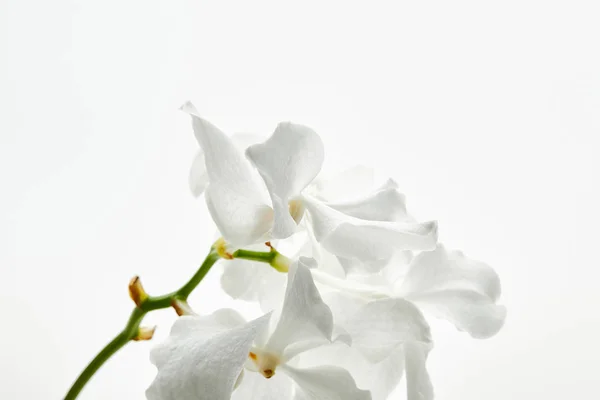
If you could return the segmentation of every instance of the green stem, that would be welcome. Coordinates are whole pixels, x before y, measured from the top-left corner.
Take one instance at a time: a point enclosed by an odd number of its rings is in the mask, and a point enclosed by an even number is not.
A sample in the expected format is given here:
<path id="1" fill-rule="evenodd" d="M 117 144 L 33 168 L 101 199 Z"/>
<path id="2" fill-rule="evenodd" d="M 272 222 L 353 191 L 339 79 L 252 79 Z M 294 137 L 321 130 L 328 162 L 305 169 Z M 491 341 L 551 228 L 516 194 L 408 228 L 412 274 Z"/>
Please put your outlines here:
<path id="1" fill-rule="evenodd" d="M 188 297 L 203 279 L 215 263 L 221 258 L 214 246 L 196 273 L 182 287 L 175 291 L 161 296 L 148 296 L 134 308 L 124 329 L 109 343 L 103 348 L 81 373 L 66 395 L 64 400 L 75 400 L 86 384 L 105 362 L 130 341 L 138 338 L 140 324 L 147 313 L 155 310 L 168 308 L 174 305 L 175 300 L 186 301 Z M 240 249 L 233 253 L 233 257 L 243 259 L 268 263 L 276 269 L 282 272 L 287 272 L 287 264 L 289 260 L 274 249 L 268 252 L 259 252 Z"/>
<path id="2" fill-rule="evenodd" d="M 146 313 L 137 308 L 135 308 L 132 313 L 126 327 L 109 343 L 104 347 L 82 372 L 74 383 L 65 397 L 65 400 L 72 400 L 76 399 L 80 392 L 90 379 L 107 360 L 134 338 L 137 333 L 137 329 L 143 318 Z"/>
<path id="3" fill-rule="evenodd" d="M 211 251 L 192 278 L 178 290 L 168 294 L 160 296 L 150 296 L 143 301 L 140 305 L 134 308 L 128 321 L 124 329 L 109 343 L 104 347 L 88 365 L 73 384 L 63 400 L 75 400 L 83 388 L 91 378 L 106 361 L 129 342 L 137 337 L 140 324 L 146 314 L 151 311 L 168 308 L 172 306 L 173 300 L 180 299 L 185 301 L 190 294 L 198 285 L 206 275 L 211 268 L 220 257 L 212 248 Z"/>
<path id="4" fill-rule="evenodd" d="M 242 259 L 254 261 L 269 263 L 273 260 L 278 253 L 276 251 L 264 252 L 253 251 L 249 250 L 239 249 L 232 254 L 233 258 L 237 258 Z"/>

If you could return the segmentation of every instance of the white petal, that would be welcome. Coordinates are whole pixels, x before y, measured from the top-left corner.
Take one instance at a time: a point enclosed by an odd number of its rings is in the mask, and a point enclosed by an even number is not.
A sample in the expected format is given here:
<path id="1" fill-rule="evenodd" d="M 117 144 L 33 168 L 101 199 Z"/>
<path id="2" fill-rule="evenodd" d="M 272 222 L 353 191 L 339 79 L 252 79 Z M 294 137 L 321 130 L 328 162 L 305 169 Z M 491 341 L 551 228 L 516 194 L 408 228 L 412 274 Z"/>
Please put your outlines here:
<path id="1" fill-rule="evenodd" d="M 415 257 L 406 276 L 397 291 L 398 295 L 402 296 L 412 301 L 424 310 L 455 324 L 458 329 L 466 331 L 474 337 L 479 338 L 485 338 L 493 335 L 498 332 L 503 325 L 506 315 L 506 307 L 495 304 L 500 295 L 501 290 L 498 276 L 493 269 L 484 263 L 469 259 L 459 252 L 447 250 L 440 244 L 435 251 L 424 252 Z"/>
<path id="2" fill-rule="evenodd" d="M 267 312 L 279 307 L 283 300 L 286 286 L 287 275 L 277 271 L 268 264 L 236 259 L 224 263 L 224 271 L 221 277 L 221 285 L 225 292 L 233 298 L 248 301 L 258 301 L 263 311 Z"/>
<path id="3" fill-rule="evenodd" d="M 350 201 L 331 203 L 327 203 L 328 206 L 343 213 L 357 218 L 374 221 L 400 221 L 413 222 L 413 219 L 407 214 L 405 200 L 405 196 L 398 191 L 398 186 L 396 182 L 390 179 L 384 185 L 365 197 Z"/>
<path id="4" fill-rule="evenodd" d="M 429 326 L 418 309 L 411 303 L 403 299 L 382 299 L 369 302 L 356 311 L 351 317 L 340 323 L 351 336 L 353 341 L 352 345 L 360 351 L 370 362 L 379 362 L 388 356 L 391 351 L 403 344 L 409 342 L 422 342 L 427 343 L 431 342 Z"/>
<path id="5" fill-rule="evenodd" d="M 371 400 L 371 395 L 369 391 L 359 389 L 349 372 L 342 368 L 331 366 L 325 366 L 303 369 L 294 368 L 288 365 L 284 365 L 280 367 L 294 380 L 298 387 L 294 400 Z"/>
<path id="6" fill-rule="evenodd" d="M 281 354 L 284 361 L 290 359 L 300 352 L 305 350 L 331 341 L 333 326 L 333 317 L 330 309 L 322 300 L 313 280 L 309 267 L 309 263 L 314 260 L 302 257 L 291 266 L 288 275 L 288 282 L 282 310 L 276 327 L 267 344 L 265 349 L 275 354 Z"/>
<path id="7" fill-rule="evenodd" d="M 206 169 L 209 179 L 209 183 L 205 195 L 209 210 L 223 237 L 232 244 L 241 246 L 261 240 L 272 226 L 272 213 L 263 183 L 249 162 L 227 136 L 212 124 L 198 116 L 196 111 L 190 103 L 186 103 L 181 109 L 191 115 L 195 135 L 204 153 Z"/>
<path id="8" fill-rule="evenodd" d="M 208 174 L 206 168 L 204 152 L 200 149 L 197 153 L 193 160 L 189 175 L 189 183 L 190 189 L 194 197 L 199 197 L 204 191 L 209 182 Z"/>
<path id="9" fill-rule="evenodd" d="M 246 371 L 244 378 L 239 386 L 233 393 L 231 400 L 291 400 L 293 396 L 293 382 L 285 373 L 277 371 L 269 380 L 258 373 L 249 371 Z"/>
<path id="10" fill-rule="evenodd" d="M 352 266 L 356 267 L 362 263 L 368 264 L 364 267 L 372 272 L 384 267 L 397 251 L 404 250 L 422 250 L 433 249 L 437 241 L 437 223 L 433 221 L 422 223 L 378 221 L 369 221 L 353 217 L 342 213 L 324 204 L 305 196 L 305 204 L 310 214 L 312 224 L 316 239 L 325 249 L 341 258 L 356 261 Z"/>
<path id="11" fill-rule="evenodd" d="M 315 177 L 319 172 L 323 163 L 324 153 L 323 144 L 319 136 L 311 129 L 307 127 L 287 122 L 288 123 L 280 123 L 270 138 L 262 144 L 253 145 L 247 149 L 246 155 L 256 167 L 263 178 L 270 194 L 275 214 L 274 218 L 273 237 L 278 238 L 286 238 L 295 232 L 297 224 L 290 214 L 288 202 L 291 198 L 298 195 Z"/>
<path id="12" fill-rule="evenodd" d="M 355 349 L 338 342 L 334 345 L 322 346 L 304 353 L 299 356 L 300 361 L 298 366 L 303 368 L 324 365 L 333 365 L 347 370 L 355 380 L 357 386 L 363 389 L 371 391 L 372 400 L 386 400 L 391 392 L 398 386 L 404 374 L 404 362 L 405 356 L 403 348 L 399 347 L 391 352 L 384 360 L 376 363 L 372 363 L 367 360 Z"/>
<path id="13" fill-rule="evenodd" d="M 427 356 L 431 348 L 429 344 L 413 342 L 404 343 L 406 377 L 407 395 L 407 400 L 431 400 L 434 398 L 433 387 L 431 383 L 429 375 L 426 369 L 426 362 Z"/>
<path id="14" fill-rule="evenodd" d="M 230 327 L 240 322 L 231 311 L 217 313 L 207 317 L 193 316 L 180 317 L 175 323 L 171 334 L 167 340 L 151 351 L 151 361 L 156 365 L 158 372 L 153 382 L 146 392 L 148 400 L 171 400 L 208 398 L 212 400 L 228 400 L 248 355 L 249 350 L 258 331 L 264 328 L 270 316 L 268 315 L 243 325 L 232 328 Z"/>
<path id="15" fill-rule="evenodd" d="M 206 167 L 204 151 L 200 148 L 195 156 L 190 170 L 189 179 L 189 183 L 190 189 L 194 197 L 199 197 L 204 191 L 209 182 L 208 173 Z M 242 152 L 244 152 L 248 146 L 260 142 L 261 138 L 255 135 L 247 134 L 235 134 L 231 136 L 231 140 L 238 149 Z M 197 113 L 194 108 L 192 112 Z"/>

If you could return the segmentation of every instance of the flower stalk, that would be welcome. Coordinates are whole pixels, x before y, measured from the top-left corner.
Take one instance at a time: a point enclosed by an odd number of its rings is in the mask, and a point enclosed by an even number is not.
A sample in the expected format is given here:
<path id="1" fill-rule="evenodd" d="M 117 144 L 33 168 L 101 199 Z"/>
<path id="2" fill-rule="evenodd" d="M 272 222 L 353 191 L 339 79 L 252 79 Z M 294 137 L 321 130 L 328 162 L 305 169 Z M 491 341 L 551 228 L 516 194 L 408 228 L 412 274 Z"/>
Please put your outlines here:
<path id="1" fill-rule="evenodd" d="M 103 364 L 130 341 L 152 340 L 155 328 L 141 327 L 141 323 L 146 314 L 152 311 L 173 307 L 178 315 L 189 315 L 194 313 L 187 303 L 187 299 L 219 259 L 230 259 L 237 258 L 267 263 L 280 272 L 287 272 L 289 265 L 289 259 L 281 254 L 268 244 L 270 251 L 266 252 L 259 252 L 240 249 L 232 254 L 225 251 L 225 242 L 220 238 L 213 246 L 198 270 L 187 282 L 176 291 L 160 296 L 151 296 L 147 294 L 142 285 L 139 277 L 132 278 L 128 286 L 129 294 L 135 305 L 130 317 L 122 331 L 116 335 L 114 339 L 104 347 L 80 374 L 67 393 L 64 400 L 75 400 L 87 383 Z"/>

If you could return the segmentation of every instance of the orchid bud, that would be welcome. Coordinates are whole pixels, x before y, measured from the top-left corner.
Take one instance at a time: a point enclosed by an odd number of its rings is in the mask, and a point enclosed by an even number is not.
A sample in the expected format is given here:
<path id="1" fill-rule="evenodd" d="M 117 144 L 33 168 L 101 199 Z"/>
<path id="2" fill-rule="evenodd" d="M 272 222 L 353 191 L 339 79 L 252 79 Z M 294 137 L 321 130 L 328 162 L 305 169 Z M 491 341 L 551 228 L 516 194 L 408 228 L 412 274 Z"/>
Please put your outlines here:
<path id="1" fill-rule="evenodd" d="M 153 336 L 156 329 L 156 326 L 152 327 L 140 327 L 139 326 L 137 335 L 132 339 L 135 341 L 144 341 L 151 340 Z"/>
<path id="2" fill-rule="evenodd" d="M 130 280 L 128 288 L 130 297 L 139 308 L 143 302 L 148 298 L 148 294 L 145 291 L 139 277 L 135 276 Z"/>

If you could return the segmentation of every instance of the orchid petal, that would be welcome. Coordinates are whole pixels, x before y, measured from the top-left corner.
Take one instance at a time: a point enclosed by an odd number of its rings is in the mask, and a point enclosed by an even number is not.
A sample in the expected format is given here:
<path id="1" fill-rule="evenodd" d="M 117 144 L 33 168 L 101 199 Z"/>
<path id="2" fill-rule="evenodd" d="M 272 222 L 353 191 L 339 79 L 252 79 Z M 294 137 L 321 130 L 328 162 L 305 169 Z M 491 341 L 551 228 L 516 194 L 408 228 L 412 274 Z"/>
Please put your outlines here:
<path id="1" fill-rule="evenodd" d="M 224 266 L 224 271 L 221 277 L 221 285 L 224 291 L 233 298 L 248 301 L 258 301 L 262 310 L 265 312 L 273 310 L 281 304 L 284 297 L 287 276 L 264 263 L 235 259 L 227 262 Z"/>
<path id="2" fill-rule="evenodd" d="M 201 149 L 197 151 L 191 166 L 188 180 L 189 182 L 190 189 L 194 197 L 199 197 L 205 190 L 209 183 L 208 173 L 207 173 L 204 153 Z"/>
<path id="3" fill-rule="evenodd" d="M 189 102 L 182 106 L 182 110 L 191 116 L 193 129 L 197 140 L 204 153 L 206 170 L 209 178 L 209 184 L 205 191 L 205 197 L 211 215 L 223 237 L 232 244 L 241 246 L 261 240 L 272 226 L 273 211 L 270 206 L 262 181 L 249 162 L 225 134 L 209 122 L 199 117 L 193 105 Z"/>
<path id="4" fill-rule="evenodd" d="M 427 356 L 431 348 L 430 344 L 415 342 L 409 342 L 404 344 L 406 378 L 407 396 L 407 400 L 431 400 L 434 398 L 433 387 L 428 373 L 426 367 L 426 362 Z"/>
<path id="5" fill-rule="evenodd" d="M 313 280 L 309 267 L 314 260 L 301 257 L 296 263 L 292 264 L 288 273 L 288 281 L 282 310 L 276 326 L 266 346 L 266 350 L 276 354 L 280 354 L 284 360 L 288 360 L 300 352 L 305 350 L 331 341 L 331 337 L 333 329 L 333 317 L 330 309 L 322 300 Z"/>
<path id="6" fill-rule="evenodd" d="M 196 316 L 182 316 L 175 322 L 171 334 L 167 340 L 151 351 L 151 362 L 156 365 L 158 372 L 153 382 L 146 392 L 147 400 L 172 400 L 209 398 L 213 400 L 225 400 L 229 399 L 246 360 L 253 341 L 258 332 L 264 328 L 269 319 L 269 314 L 248 323 L 231 328 L 241 321 L 234 312 L 224 311 L 206 317 Z"/>
<path id="7" fill-rule="evenodd" d="M 304 198 L 306 207 L 310 214 L 312 225 L 316 239 L 325 249 L 343 259 L 356 260 L 350 264 L 354 268 L 363 263 L 369 272 L 375 272 L 384 267 L 398 250 L 425 250 L 434 248 L 437 241 L 437 223 L 433 221 L 423 223 L 376 221 L 369 221 L 353 217 L 342 213 L 324 204 L 305 196 Z"/>
<path id="8" fill-rule="evenodd" d="M 292 367 L 284 364 L 281 368 L 294 380 L 298 388 L 294 400 L 371 400 L 371 395 L 369 391 L 359 389 L 349 372 L 344 369 L 333 366 L 324 366 L 302 369 Z"/>
<path id="9" fill-rule="evenodd" d="M 465 257 L 461 252 L 453 251 L 447 251 L 441 244 L 434 251 L 424 252 L 415 257 L 406 276 L 397 291 L 398 295 L 402 296 L 413 302 L 425 311 L 450 321 L 459 329 L 467 332 L 475 338 L 486 338 L 494 335 L 500 330 L 504 323 L 506 315 L 506 310 L 504 306 L 495 304 L 501 293 L 500 281 L 498 276 L 492 268 L 485 264 Z"/>
<path id="10" fill-rule="evenodd" d="M 356 200 L 350 201 L 331 203 L 327 203 L 328 206 L 347 215 L 365 220 L 376 221 L 387 221 L 392 222 L 396 221 L 415 222 L 407 213 L 405 196 L 398 191 L 398 186 L 396 182 L 390 179 L 383 185 L 372 193 L 362 198 Z"/>
<path id="11" fill-rule="evenodd" d="M 208 174 L 206 166 L 204 151 L 200 148 L 197 152 L 191 165 L 189 176 L 189 183 L 190 189 L 194 197 L 199 197 L 204 191 L 209 182 Z M 230 139 L 236 147 L 243 153 L 250 145 L 260 142 L 261 140 L 260 136 L 249 134 L 233 134 Z M 197 113 L 193 108 L 192 112 Z"/>
<path id="12" fill-rule="evenodd" d="M 411 303 L 403 299 L 388 298 L 372 301 L 359 308 L 351 317 L 340 323 L 353 339 L 352 345 L 356 348 L 371 362 L 379 362 L 389 355 L 392 350 L 407 342 L 416 342 L 431 343 L 429 326 L 420 311 Z"/>
<path id="13" fill-rule="evenodd" d="M 250 146 L 246 151 L 247 157 L 256 167 L 263 178 L 271 196 L 274 212 L 274 224 L 272 235 L 276 238 L 286 238 L 295 232 L 298 223 L 289 213 L 289 202 L 291 198 L 298 195 L 316 176 L 319 172 L 323 163 L 324 155 L 323 143 L 318 135 L 311 129 L 302 125 L 294 124 L 288 122 L 279 124 L 272 136 L 263 143 Z"/>
<path id="14" fill-rule="evenodd" d="M 276 373 L 269 379 L 264 378 L 263 376 L 255 372 L 251 372 L 247 371 L 240 385 L 233 393 L 231 400 L 291 400 L 293 397 L 293 381 L 283 373 Z"/>
<path id="15" fill-rule="evenodd" d="M 323 365 L 330 365 L 342 368 L 348 371 L 354 379 L 357 386 L 370 391 L 372 396 L 372 400 L 386 400 L 391 392 L 398 386 L 404 374 L 404 364 L 405 354 L 401 346 L 392 351 L 386 358 L 376 363 L 372 363 L 365 359 L 363 355 L 356 349 L 339 342 L 332 345 L 323 346 L 306 352 L 299 356 L 299 361 L 298 366 L 304 368 L 313 367 Z"/>

